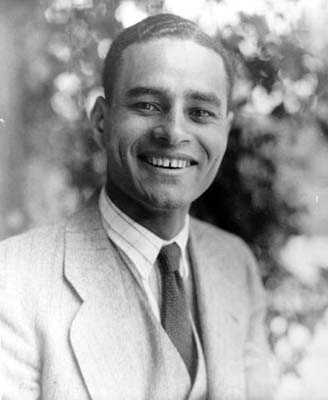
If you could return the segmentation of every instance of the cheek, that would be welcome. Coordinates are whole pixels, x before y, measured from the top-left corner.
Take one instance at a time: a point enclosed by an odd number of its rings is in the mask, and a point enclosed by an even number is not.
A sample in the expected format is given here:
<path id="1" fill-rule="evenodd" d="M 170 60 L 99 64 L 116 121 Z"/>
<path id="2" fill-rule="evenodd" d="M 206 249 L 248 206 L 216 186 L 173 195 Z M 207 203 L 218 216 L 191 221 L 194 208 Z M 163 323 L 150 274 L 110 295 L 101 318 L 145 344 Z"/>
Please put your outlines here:
<path id="1" fill-rule="evenodd" d="M 138 118 L 134 115 L 128 112 L 124 113 L 121 112 L 116 115 L 115 119 L 112 123 L 109 128 L 110 136 L 117 142 L 122 146 L 129 147 L 133 146 L 136 142 L 140 142 L 149 130 L 150 126 L 150 122 L 147 123 L 144 119 Z"/>
<path id="2" fill-rule="evenodd" d="M 228 136 L 223 130 L 217 129 L 213 132 L 208 132 L 208 134 L 203 137 L 202 143 L 203 147 L 206 151 L 209 162 L 214 163 L 219 163 L 221 160 L 225 152 L 227 146 L 227 142 Z"/>
<path id="3" fill-rule="evenodd" d="M 133 130 L 129 124 L 123 118 L 122 122 L 112 123 L 108 130 L 106 141 L 107 146 L 107 153 L 115 160 L 127 160 L 127 155 L 131 148 L 132 148 L 135 141 L 135 135 Z"/>

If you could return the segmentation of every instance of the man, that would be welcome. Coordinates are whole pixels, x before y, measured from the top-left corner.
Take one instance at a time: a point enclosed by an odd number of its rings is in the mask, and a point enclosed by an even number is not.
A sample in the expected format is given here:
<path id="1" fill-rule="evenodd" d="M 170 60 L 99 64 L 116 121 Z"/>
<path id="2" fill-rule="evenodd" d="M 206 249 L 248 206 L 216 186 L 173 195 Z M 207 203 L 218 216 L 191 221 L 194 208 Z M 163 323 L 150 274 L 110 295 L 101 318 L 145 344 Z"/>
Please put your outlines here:
<path id="1" fill-rule="evenodd" d="M 232 115 L 229 108 L 232 77 L 226 53 L 193 23 L 173 15 L 163 14 L 149 18 L 122 32 L 114 42 L 106 58 L 103 81 L 106 96 L 97 99 L 91 118 L 93 128 L 107 155 L 107 182 L 98 200 L 92 199 L 87 207 L 64 223 L 36 230 L 6 241 L 1 245 L 0 315 L 3 352 L 3 400 L 40 399 L 46 400 L 173 399 L 270 399 L 271 379 L 263 323 L 264 297 L 255 263 L 248 249 L 238 238 L 187 216 L 190 204 L 208 188 L 216 174 L 225 151 Z"/>

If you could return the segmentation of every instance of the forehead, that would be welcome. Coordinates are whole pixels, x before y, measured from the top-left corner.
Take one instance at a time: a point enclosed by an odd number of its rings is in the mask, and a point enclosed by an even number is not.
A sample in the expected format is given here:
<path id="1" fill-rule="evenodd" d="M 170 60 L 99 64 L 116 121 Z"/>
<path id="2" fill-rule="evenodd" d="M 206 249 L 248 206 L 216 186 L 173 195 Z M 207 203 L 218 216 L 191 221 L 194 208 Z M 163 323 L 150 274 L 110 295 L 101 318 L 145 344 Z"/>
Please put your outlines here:
<path id="1" fill-rule="evenodd" d="M 163 87 L 167 91 L 177 95 L 192 91 L 214 91 L 221 99 L 227 97 L 227 78 L 225 68 L 221 56 L 211 49 L 203 46 L 191 40 L 172 38 L 162 38 L 146 42 L 133 44 L 124 50 L 116 88 L 121 92 L 128 90 L 135 86 L 152 87 Z"/>

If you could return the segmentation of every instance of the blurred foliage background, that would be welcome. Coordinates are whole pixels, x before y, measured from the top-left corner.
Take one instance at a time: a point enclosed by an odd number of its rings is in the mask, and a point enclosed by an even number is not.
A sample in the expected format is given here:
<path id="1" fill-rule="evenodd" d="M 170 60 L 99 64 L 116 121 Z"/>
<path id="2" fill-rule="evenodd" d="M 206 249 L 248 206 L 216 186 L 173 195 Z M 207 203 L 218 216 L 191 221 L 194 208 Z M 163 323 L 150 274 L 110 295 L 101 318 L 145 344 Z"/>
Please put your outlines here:
<path id="1" fill-rule="evenodd" d="M 249 0 L 245 2 L 231 0 L 0 0 L 0 239 L 40 224 L 47 223 L 72 213 L 104 180 L 105 156 L 94 142 L 88 120 L 88 114 L 97 95 L 102 93 L 100 76 L 103 60 L 114 37 L 122 29 L 151 14 L 169 11 L 196 21 L 208 34 L 218 37 L 225 42 L 235 60 L 237 77 L 233 97 L 235 119 L 225 160 L 214 184 L 193 207 L 194 214 L 241 236 L 249 243 L 259 260 L 268 297 L 267 333 L 278 363 L 279 379 L 276 400 L 328 399 L 328 139 L 328 4 L 326 0 Z"/>

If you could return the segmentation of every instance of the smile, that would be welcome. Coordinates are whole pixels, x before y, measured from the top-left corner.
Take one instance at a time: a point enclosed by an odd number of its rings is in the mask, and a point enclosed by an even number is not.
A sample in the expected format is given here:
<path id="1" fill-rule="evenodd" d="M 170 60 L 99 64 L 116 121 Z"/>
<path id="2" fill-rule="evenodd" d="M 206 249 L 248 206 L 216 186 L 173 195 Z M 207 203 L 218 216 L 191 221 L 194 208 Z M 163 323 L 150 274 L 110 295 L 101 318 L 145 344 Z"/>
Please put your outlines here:
<path id="1" fill-rule="evenodd" d="M 144 161 L 153 166 L 156 167 L 171 169 L 183 169 L 191 166 L 191 162 L 190 160 L 174 158 L 158 157 L 146 157 L 145 156 Z"/>

